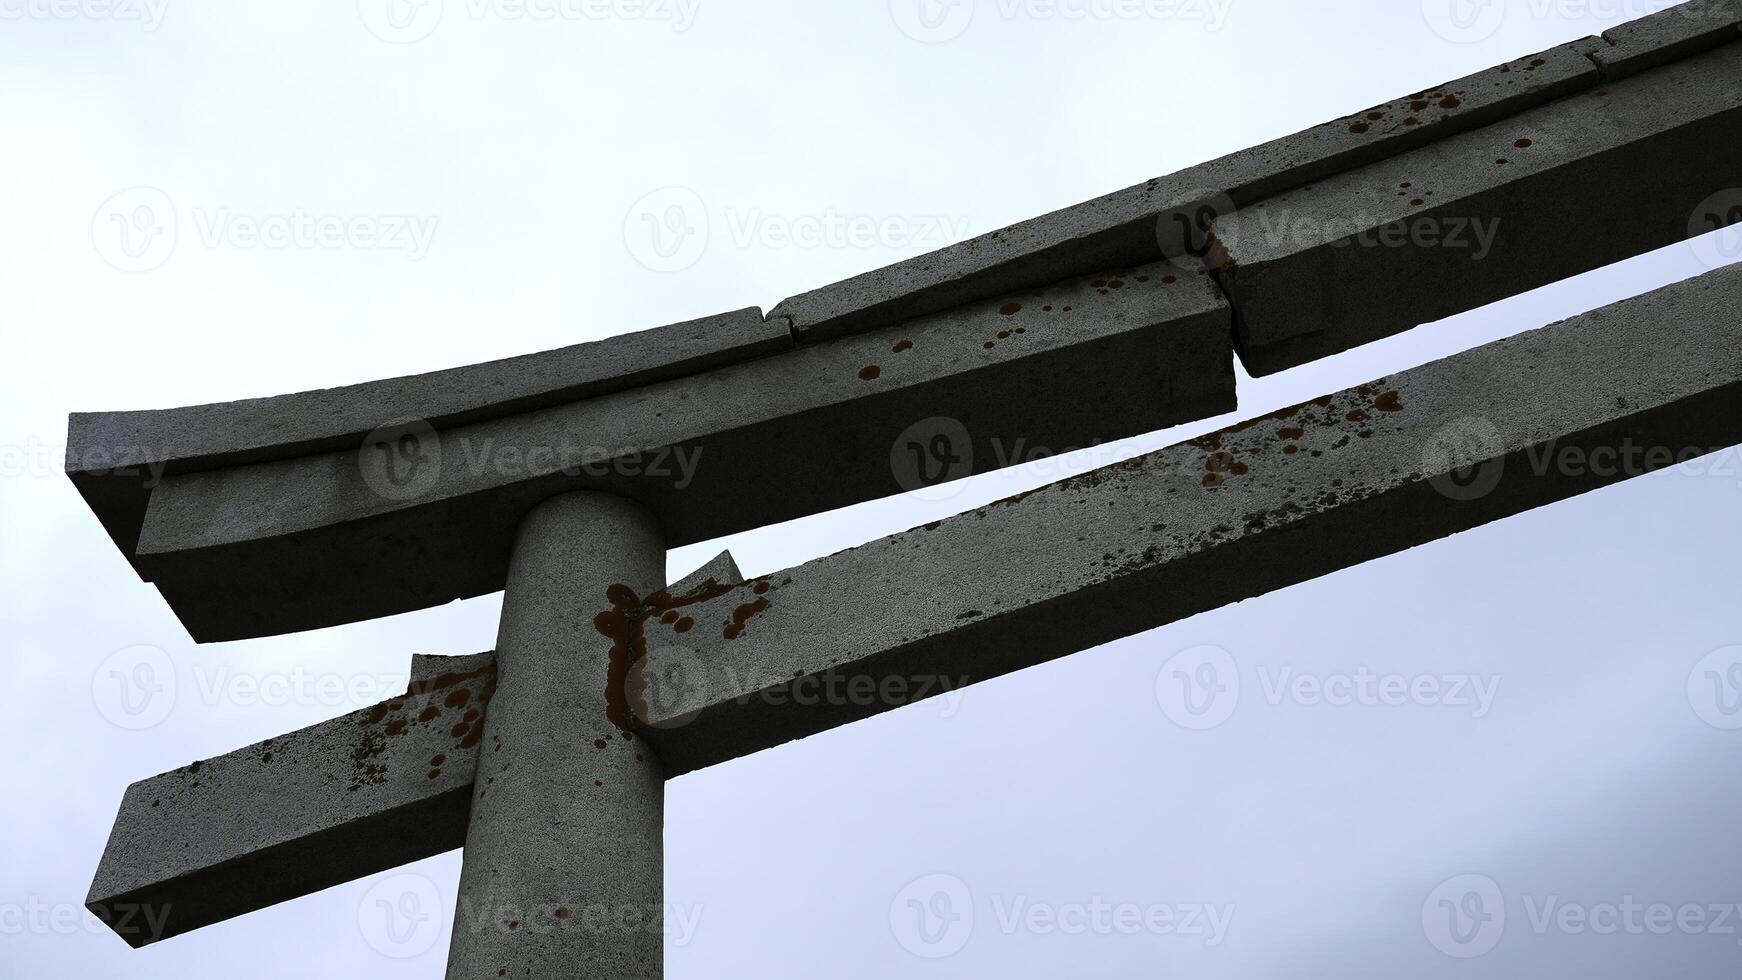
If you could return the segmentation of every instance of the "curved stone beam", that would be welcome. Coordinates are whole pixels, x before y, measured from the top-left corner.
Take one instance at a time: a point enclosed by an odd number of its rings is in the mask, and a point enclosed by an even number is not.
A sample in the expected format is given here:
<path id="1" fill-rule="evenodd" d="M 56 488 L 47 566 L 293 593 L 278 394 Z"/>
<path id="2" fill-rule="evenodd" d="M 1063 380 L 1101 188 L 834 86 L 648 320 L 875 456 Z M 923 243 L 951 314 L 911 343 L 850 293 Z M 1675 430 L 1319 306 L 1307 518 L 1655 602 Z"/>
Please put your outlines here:
<path id="1" fill-rule="evenodd" d="M 1737 220 L 1742 191 L 1742 44 L 1731 44 L 1614 82 L 1261 202 L 1215 220 L 1210 233 L 1217 272 L 1237 311 L 1241 360 L 1255 376 L 1285 369 L 1675 243 Z"/>
<path id="2" fill-rule="evenodd" d="M 72 414 L 69 423 L 66 471 L 122 551 L 131 557 L 150 491 L 165 476 L 246 463 L 358 448 L 377 428 L 416 419 L 440 430 L 683 377 L 789 349 L 793 342 L 784 321 L 765 322 L 759 308 L 747 309 L 547 351 L 427 373 L 284 395 L 170 409 Z"/>
<path id="3" fill-rule="evenodd" d="M 1162 264 L 1022 294 L 672 380 L 461 426 L 419 429 L 356 449 L 168 475 L 152 491 L 135 550 L 136 566 L 157 586 L 197 641 L 247 638 L 373 618 L 500 590 L 514 522 L 542 498 L 570 489 L 597 489 L 637 499 L 659 515 L 672 548 L 871 499 L 1058 451 L 1140 434 L 1234 408 L 1231 312 L 1209 276 Z"/>
<path id="4" fill-rule="evenodd" d="M 1187 229 L 1204 216 L 1221 215 L 1271 196 L 1500 120 L 1565 95 L 1596 86 L 1602 77 L 1582 49 L 1599 42 L 1592 37 L 1497 66 L 1439 87 L 1465 93 L 1460 99 L 1424 101 L 1423 91 L 1213 160 L 786 299 L 770 315 L 789 319 L 800 343 L 831 337 L 1102 268 L 1152 262 L 1165 256 L 1183 255 L 1200 244 Z"/>

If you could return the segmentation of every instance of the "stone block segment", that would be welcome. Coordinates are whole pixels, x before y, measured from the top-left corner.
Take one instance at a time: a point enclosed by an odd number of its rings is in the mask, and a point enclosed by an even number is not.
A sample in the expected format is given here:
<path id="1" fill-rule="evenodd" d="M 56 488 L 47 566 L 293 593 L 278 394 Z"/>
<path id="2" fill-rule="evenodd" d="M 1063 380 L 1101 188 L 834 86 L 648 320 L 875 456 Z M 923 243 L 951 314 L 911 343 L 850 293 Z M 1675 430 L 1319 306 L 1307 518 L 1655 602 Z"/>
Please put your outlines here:
<path id="1" fill-rule="evenodd" d="M 1285 369 L 1686 239 L 1710 227 L 1695 218 L 1710 196 L 1736 186 L 1742 170 L 1742 45 L 1731 45 L 1633 78 L 1573 96 L 1253 205 L 1214 221 L 1212 259 L 1237 311 L 1238 347 L 1247 369 L 1257 376 Z"/>
<path id="2" fill-rule="evenodd" d="M 675 380 L 420 436 L 406 454 L 339 452 L 170 476 L 154 491 L 138 545 L 138 563 L 197 640 L 239 639 L 372 618 L 501 590 L 514 523 L 539 500 L 568 489 L 595 489 L 635 499 L 656 512 L 673 547 L 917 488 L 926 482 L 996 469 L 1015 451 L 1051 452 L 1122 438 L 1234 408 L 1230 310 L 1210 278 L 1161 265 L 1070 282 Z M 910 448 L 927 455 L 916 469 Z"/>
<path id="3" fill-rule="evenodd" d="M 418 668 L 443 667 L 439 673 L 415 676 L 408 695 L 218 757 L 134 783 L 127 790 L 85 904 L 132 946 L 140 946 L 459 846 L 465 835 L 482 709 L 495 685 L 493 656 L 478 657 L 421 659 Z"/>
<path id="4" fill-rule="evenodd" d="M 1142 264 L 1185 253 L 1196 238 L 1190 226 L 1203 213 L 1217 214 L 1510 116 L 1558 97 L 1596 85 L 1600 76 L 1590 60 L 1572 45 L 1563 45 L 1175 173 L 796 296 L 779 303 L 771 315 L 789 319 L 801 343 L 886 325 L 965 303 L 1119 265 Z"/>
<path id="5" fill-rule="evenodd" d="M 1415 546 L 1742 442 L 1742 270 L 1740 264 L 1545 328 L 1478 348 L 952 518 L 758 579 L 682 609 L 694 626 L 681 634 L 660 619 L 645 622 L 653 678 L 676 677 L 642 737 L 654 744 L 670 776 L 717 763 Z"/>
<path id="6" fill-rule="evenodd" d="M 1742 0 L 1689 0 L 1605 31 L 1602 38 L 1585 49 L 1607 80 L 1614 81 L 1697 54 L 1703 51 L 1742 39 Z"/>
<path id="7" fill-rule="evenodd" d="M 688 577 L 650 605 L 678 613 L 642 618 L 639 637 L 650 652 L 639 739 L 653 745 L 669 778 L 1446 536 L 1665 466 L 1678 457 L 1742 443 L 1742 266 L 1733 266 L 1565 322 L 1495 343 L 979 509 L 725 589 Z M 130 787 L 90 896 L 94 912 L 145 902 L 172 909 L 171 934 L 461 845 L 477 747 L 450 727 L 489 701 L 494 655 L 414 659 L 414 694 Z M 434 780 L 424 768 L 436 753 L 448 756 Z M 471 693 L 455 707 L 446 702 L 460 686 Z M 122 932 L 135 945 L 157 938 Z M 597 612 L 618 607 L 599 595 Z"/>
<path id="8" fill-rule="evenodd" d="M 67 472 L 122 551 L 131 557 L 150 490 L 160 476 L 360 447 L 371 430 L 415 419 L 440 429 L 616 392 L 784 351 L 793 345 L 785 326 L 766 322 L 758 308 L 747 309 L 552 350 L 422 374 L 263 398 L 159 410 L 72 414 L 69 422 Z"/>

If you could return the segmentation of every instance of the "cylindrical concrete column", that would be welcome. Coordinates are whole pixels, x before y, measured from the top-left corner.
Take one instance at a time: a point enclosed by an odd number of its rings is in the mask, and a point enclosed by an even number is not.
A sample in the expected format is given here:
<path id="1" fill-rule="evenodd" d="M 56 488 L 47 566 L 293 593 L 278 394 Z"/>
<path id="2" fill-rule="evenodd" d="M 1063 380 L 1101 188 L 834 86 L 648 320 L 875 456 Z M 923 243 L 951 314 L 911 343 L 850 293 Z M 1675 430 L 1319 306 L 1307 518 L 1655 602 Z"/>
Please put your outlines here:
<path id="1" fill-rule="evenodd" d="M 651 514 L 634 502 L 601 493 L 573 492 L 543 502 L 522 520 L 515 539 L 496 648 L 497 682 L 484 722 L 447 974 L 448 980 L 607 978 L 611 980 L 656 980 L 662 976 L 663 773 L 650 750 L 606 716 L 614 643 L 595 624 L 596 617 L 629 591 L 642 597 L 664 586 L 663 532 Z"/>

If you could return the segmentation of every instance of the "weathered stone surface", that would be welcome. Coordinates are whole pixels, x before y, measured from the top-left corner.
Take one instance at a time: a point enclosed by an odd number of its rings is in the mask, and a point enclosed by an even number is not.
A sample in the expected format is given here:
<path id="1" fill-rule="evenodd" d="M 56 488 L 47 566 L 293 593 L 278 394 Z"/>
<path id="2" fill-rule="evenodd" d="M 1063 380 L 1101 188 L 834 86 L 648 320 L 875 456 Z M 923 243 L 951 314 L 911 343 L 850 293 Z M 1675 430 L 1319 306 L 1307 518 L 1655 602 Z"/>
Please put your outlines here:
<path id="1" fill-rule="evenodd" d="M 1160 266 L 1030 292 L 677 380 L 417 436 L 409 454 L 340 452 L 169 476 L 154 490 L 138 544 L 138 566 L 169 601 L 193 636 L 202 641 L 267 635 L 381 616 L 501 589 L 512 531 L 520 515 L 546 496 L 571 489 L 596 489 L 636 499 L 657 513 L 673 547 L 915 488 L 895 452 L 902 441 L 942 450 L 955 463 L 924 475 L 952 478 L 997 468 L 1015 458 L 1121 438 L 1230 410 L 1234 406 L 1230 314 L 1210 279 Z"/>
<path id="2" fill-rule="evenodd" d="M 1693 55 L 1705 50 L 1742 39 L 1742 0 L 1689 0 L 1605 31 L 1600 42 L 1588 45 L 1585 52 L 1596 62 L 1605 80 L 1616 80 Z"/>
<path id="3" fill-rule="evenodd" d="M 546 499 L 523 519 L 516 535 L 497 641 L 497 687 L 490 702 L 479 753 L 446 976 L 451 980 L 484 980 L 491 977 L 597 977 L 615 980 L 658 980 L 662 973 L 664 777 L 654 752 L 623 729 L 630 723 L 622 701 L 603 696 L 609 678 L 626 677 L 631 665 L 626 634 L 597 627 L 585 596 L 653 591 L 664 582 L 665 546 L 652 514 L 628 500 L 584 491 Z M 611 916 L 601 929 L 598 914 Z"/>
<path id="4" fill-rule="evenodd" d="M 644 731 L 671 775 L 713 764 L 1418 545 L 1742 441 L 1742 268 L 1741 264 L 1543 329 L 1501 341 L 934 524 L 758 579 L 682 609 L 695 625 L 682 634 L 660 619 L 645 622 L 651 677 L 676 679 L 649 694 L 651 727 Z"/>
<path id="5" fill-rule="evenodd" d="M 1702 202 L 1736 184 L 1742 169 L 1742 45 L 1732 45 L 1590 92 L 1582 93 L 1253 205 L 1214 221 L 1212 255 L 1237 311 L 1239 351 L 1248 371 L 1268 374 L 1686 239 L 1710 227 L 1693 220 Z"/>
<path id="6" fill-rule="evenodd" d="M 1215 214 L 1496 121 L 1599 82 L 1598 70 L 1572 45 L 1563 45 L 1167 176 L 1002 229 L 785 300 L 770 315 L 789 319 L 800 342 L 886 325 L 953 306 L 1113 266 L 1142 264 L 1185 253 L 1192 222 L 1202 214 Z"/>
<path id="7" fill-rule="evenodd" d="M 705 587 L 709 582 L 726 585 L 733 585 L 743 582 L 745 578 L 730 551 L 727 549 L 670 587 L 672 591 L 680 593 L 688 592 Z"/>
<path id="8" fill-rule="evenodd" d="M 646 607 L 677 612 L 642 619 L 648 689 L 634 709 L 669 778 L 1407 548 L 1653 470 L 1686 450 L 1708 451 L 1742 442 L 1742 269 L 1738 265 L 943 521 L 724 589 L 688 577 Z M 494 655 L 414 659 L 414 695 L 131 786 L 91 893 L 93 910 L 143 902 L 174 908 L 170 929 L 179 932 L 462 844 L 476 749 L 449 727 L 488 702 Z M 447 706 L 447 693 L 462 686 L 472 693 L 458 706 Z M 446 753 L 439 778 L 428 779 L 426 765 Z M 438 718 L 418 721 L 428 705 L 442 705 Z M 599 595 L 598 612 L 617 606 Z"/>
<path id="9" fill-rule="evenodd" d="M 759 308 L 748 309 L 548 351 L 416 375 L 271 397 L 160 410 L 72 414 L 69 421 L 67 471 L 119 547 L 131 557 L 151 486 L 161 475 L 359 447 L 373 429 L 416 419 L 440 429 L 621 391 L 783 351 L 793 346 L 790 333 L 782 323 L 765 322 Z"/>
<path id="10" fill-rule="evenodd" d="M 423 659 L 417 668 L 446 667 L 438 674 L 415 676 L 407 696 L 135 783 L 127 789 L 86 905 L 132 945 L 139 946 L 459 846 L 465 834 L 482 710 L 496 682 L 492 655 Z"/>

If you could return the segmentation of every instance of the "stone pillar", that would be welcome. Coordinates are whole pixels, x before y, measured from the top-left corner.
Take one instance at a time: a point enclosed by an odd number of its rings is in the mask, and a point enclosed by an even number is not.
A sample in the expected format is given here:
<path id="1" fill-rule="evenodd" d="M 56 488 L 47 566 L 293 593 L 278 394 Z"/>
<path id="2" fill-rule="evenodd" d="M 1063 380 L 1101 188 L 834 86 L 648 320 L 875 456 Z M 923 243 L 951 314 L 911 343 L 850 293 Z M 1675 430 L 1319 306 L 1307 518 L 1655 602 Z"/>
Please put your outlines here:
<path id="1" fill-rule="evenodd" d="M 626 731 L 621 707 L 608 708 L 607 688 L 620 680 L 632 651 L 595 623 L 599 614 L 663 587 L 665 552 L 662 530 L 652 515 L 634 502 L 602 493 L 572 492 L 544 501 L 520 522 L 513 548 L 496 647 L 497 684 L 484 721 L 449 960 L 447 980 L 602 978 L 610 980 L 657 980 L 663 973 L 662 897 L 663 773 L 649 748 Z"/>

